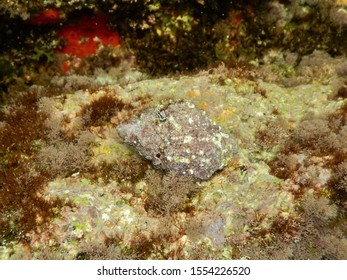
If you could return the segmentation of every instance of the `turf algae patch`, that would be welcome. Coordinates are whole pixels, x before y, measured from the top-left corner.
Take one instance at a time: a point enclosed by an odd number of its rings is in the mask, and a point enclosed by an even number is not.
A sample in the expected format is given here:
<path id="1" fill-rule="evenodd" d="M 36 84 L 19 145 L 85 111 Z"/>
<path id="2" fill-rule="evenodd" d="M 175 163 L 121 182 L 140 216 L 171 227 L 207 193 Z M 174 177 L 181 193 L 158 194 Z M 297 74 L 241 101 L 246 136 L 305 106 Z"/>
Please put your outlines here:
<path id="1" fill-rule="evenodd" d="M 28 92 L 22 93 L 11 99 L 10 103 L 0 111 L 0 219 L 0 245 L 6 245 L 15 240 L 25 240 L 27 232 L 33 230 L 39 225 L 43 224 L 55 216 L 54 208 L 62 206 L 62 202 L 57 199 L 45 199 L 42 194 L 45 185 L 50 178 L 43 173 L 33 160 L 37 157 L 38 142 L 44 135 L 44 122 L 47 117 L 43 112 L 39 110 L 38 101 L 46 93 L 39 87 L 32 87 Z"/>

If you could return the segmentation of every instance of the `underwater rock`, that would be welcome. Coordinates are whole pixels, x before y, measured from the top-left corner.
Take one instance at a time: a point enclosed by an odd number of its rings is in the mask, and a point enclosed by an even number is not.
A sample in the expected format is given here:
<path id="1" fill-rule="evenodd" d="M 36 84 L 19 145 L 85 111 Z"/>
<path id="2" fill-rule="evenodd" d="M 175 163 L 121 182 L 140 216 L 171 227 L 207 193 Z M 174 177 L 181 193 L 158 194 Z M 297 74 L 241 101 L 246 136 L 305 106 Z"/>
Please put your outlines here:
<path id="1" fill-rule="evenodd" d="M 155 167 L 168 171 L 174 171 L 180 174 L 190 176 L 196 179 L 205 180 L 209 179 L 216 171 L 223 168 L 227 160 L 232 154 L 236 152 L 236 143 L 232 136 L 223 132 L 219 126 L 210 121 L 204 112 L 196 108 L 194 104 L 183 100 L 177 101 L 165 101 L 158 105 L 147 109 L 138 116 L 134 117 L 118 126 L 117 131 L 119 135 L 126 143 L 135 147 L 139 154 L 151 161 Z"/>

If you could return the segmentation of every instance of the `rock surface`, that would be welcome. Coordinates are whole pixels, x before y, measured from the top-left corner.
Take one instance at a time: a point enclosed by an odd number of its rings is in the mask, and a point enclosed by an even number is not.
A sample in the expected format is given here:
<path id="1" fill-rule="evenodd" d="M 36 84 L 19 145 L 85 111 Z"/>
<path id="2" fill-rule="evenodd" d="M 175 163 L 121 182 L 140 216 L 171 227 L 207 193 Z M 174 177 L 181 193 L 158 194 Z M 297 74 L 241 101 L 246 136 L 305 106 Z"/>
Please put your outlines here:
<path id="1" fill-rule="evenodd" d="M 219 126 L 210 121 L 204 112 L 196 108 L 195 105 L 186 101 L 170 101 L 165 101 L 161 104 L 146 110 L 139 116 L 133 118 L 117 127 L 118 134 L 126 143 L 135 147 L 139 154 L 151 161 L 155 167 L 163 169 L 165 171 L 175 171 L 183 175 L 188 175 L 196 179 L 205 180 L 209 179 L 216 171 L 222 169 L 225 165 L 226 161 L 231 154 L 236 152 L 236 146 L 235 142 L 231 136 L 223 132 Z"/>

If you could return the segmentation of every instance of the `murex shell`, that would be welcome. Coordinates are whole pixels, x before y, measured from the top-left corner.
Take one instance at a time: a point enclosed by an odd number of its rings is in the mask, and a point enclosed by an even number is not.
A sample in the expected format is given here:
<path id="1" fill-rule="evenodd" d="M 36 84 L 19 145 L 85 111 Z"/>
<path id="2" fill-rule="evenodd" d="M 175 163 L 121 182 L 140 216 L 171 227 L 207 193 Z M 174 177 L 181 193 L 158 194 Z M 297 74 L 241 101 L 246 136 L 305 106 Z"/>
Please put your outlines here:
<path id="1" fill-rule="evenodd" d="M 207 180 L 218 170 L 223 168 L 228 158 L 234 153 L 236 153 L 236 143 L 232 136 L 222 132 L 221 128 L 209 120 L 204 111 L 197 109 L 194 104 L 184 100 L 174 101 L 170 100 L 145 110 L 138 116 L 134 117 L 118 126 L 117 131 L 119 135 L 126 143 L 135 147 L 139 154 L 151 161 L 156 168 L 160 168 L 166 171 L 174 171 L 180 174 L 190 176 L 196 179 L 203 180 Z"/>

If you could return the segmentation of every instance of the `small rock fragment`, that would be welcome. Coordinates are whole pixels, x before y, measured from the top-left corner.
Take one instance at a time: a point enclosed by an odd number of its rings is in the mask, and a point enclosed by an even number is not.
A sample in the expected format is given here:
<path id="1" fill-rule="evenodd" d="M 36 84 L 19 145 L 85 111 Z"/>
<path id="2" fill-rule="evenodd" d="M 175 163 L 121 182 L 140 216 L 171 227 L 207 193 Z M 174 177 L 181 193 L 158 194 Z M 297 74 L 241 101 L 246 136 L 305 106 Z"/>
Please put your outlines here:
<path id="1" fill-rule="evenodd" d="M 232 136 L 223 132 L 220 127 L 210 121 L 204 112 L 196 108 L 195 105 L 187 101 L 174 101 L 170 100 L 145 110 L 138 116 L 134 117 L 118 126 L 117 131 L 119 135 L 126 143 L 135 147 L 139 154 L 151 161 L 155 167 L 163 169 L 165 171 L 174 171 L 183 175 L 187 175 L 200 180 L 207 180 L 218 170 L 223 168 L 228 158 L 234 153 L 236 153 L 236 144 Z"/>

